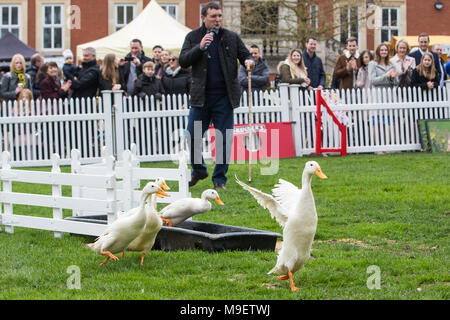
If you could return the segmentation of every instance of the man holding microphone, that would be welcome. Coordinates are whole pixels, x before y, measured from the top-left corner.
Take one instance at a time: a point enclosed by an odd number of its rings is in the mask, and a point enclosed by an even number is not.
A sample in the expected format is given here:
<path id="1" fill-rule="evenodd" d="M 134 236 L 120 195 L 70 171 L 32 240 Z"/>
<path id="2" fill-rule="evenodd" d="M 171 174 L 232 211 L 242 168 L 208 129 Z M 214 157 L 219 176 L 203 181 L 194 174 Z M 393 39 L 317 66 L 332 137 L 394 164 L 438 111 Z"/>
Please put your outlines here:
<path id="1" fill-rule="evenodd" d="M 203 23 L 201 27 L 190 32 L 186 37 L 180 54 L 179 61 L 181 68 L 187 68 L 192 66 L 192 70 L 190 110 L 187 130 L 190 135 L 188 139 L 190 150 L 192 172 L 190 186 L 194 186 L 198 181 L 208 177 L 208 172 L 202 156 L 202 138 L 211 123 L 215 126 L 216 134 L 216 164 L 212 178 L 215 189 L 225 189 L 226 179 L 233 140 L 233 109 L 240 106 L 240 85 L 238 79 L 238 68 L 237 61 L 246 66 L 254 67 L 254 62 L 251 55 L 237 34 L 222 27 L 222 10 L 216 2 L 210 2 L 202 9 L 201 16 Z"/>

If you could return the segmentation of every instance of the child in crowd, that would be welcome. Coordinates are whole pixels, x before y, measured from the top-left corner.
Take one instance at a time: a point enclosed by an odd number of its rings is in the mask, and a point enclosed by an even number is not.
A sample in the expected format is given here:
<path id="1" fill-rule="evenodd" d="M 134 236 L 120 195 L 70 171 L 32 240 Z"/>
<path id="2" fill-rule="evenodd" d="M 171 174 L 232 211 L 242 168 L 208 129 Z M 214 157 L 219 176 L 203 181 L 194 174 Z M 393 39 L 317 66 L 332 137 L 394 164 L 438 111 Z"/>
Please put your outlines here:
<path id="1" fill-rule="evenodd" d="M 165 92 L 164 88 L 160 79 L 155 76 L 155 65 L 152 61 L 147 61 L 143 66 L 143 72 L 136 80 L 135 84 L 134 95 L 137 95 L 143 99 L 146 95 L 150 96 L 154 95 L 157 100 L 160 100 Z"/>
<path id="2" fill-rule="evenodd" d="M 70 49 L 66 49 L 63 53 L 64 60 L 65 62 L 62 69 L 63 69 L 64 77 L 66 81 L 75 79 L 73 78 L 77 76 L 80 69 L 80 67 L 74 65 L 73 62 L 73 54 Z"/>

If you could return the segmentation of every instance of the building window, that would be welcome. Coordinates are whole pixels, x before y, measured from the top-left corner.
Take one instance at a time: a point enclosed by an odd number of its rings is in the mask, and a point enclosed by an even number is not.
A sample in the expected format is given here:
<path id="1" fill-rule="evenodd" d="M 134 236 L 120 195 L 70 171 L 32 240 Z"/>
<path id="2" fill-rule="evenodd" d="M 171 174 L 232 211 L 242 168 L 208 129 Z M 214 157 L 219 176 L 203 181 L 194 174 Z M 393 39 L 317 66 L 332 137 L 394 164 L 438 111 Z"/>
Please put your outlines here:
<path id="1" fill-rule="evenodd" d="M 61 49 L 63 48 L 64 12 L 64 6 L 59 4 L 55 4 L 47 5 L 43 5 L 43 49 Z"/>
<path id="2" fill-rule="evenodd" d="M 382 8 L 382 12 L 381 35 L 381 42 L 390 41 L 391 41 L 392 37 L 394 36 L 398 36 L 399 34 L 399 8 Z"/>
<path id="3" fill-rule="evenodd" d="M 358 24 L 359 24 L 358 13 L 358 7 L 352 6 L 346 6 L 341 8 L 340 13 L 340 27 L 341 25 L 340 39 L 341 43 L 346 43 L 346 40 L 351 37 L 355 37 L 358 41 L 359 37 L 358 30 L 359 29 Z"/>
<path id="4" fill-rule="evenodd" d="M 3 37 L 4 34 L 9 31 L 10 32 L 20 39 L 20 5 L 0 5 L 0 15 L 1 13 L 0 22 L 0 37 Z"/>
<path id="5" fill-rule="evenodd" d="M 160 4 L 161 8 L 164 10 L 172 17 L 176 20 L 178 21 L 179 12 L 179 8 L 178 4 Z"/>
<path id="6" fill-rule="evenodd" d="M 318 5 L 310 5 L 310 15 L 311 19 L 310 20 L 311 28 L 314 29 L 318 30 Z"/>
<path id="7" fill-rule="evenodd" d="M 136 14 L 136 5 L 134 4 L 116 4 L 115 7 L 115 29 L 113 30 L 117 31 L 121 29 L 129 23 L 135 18 Z"/>

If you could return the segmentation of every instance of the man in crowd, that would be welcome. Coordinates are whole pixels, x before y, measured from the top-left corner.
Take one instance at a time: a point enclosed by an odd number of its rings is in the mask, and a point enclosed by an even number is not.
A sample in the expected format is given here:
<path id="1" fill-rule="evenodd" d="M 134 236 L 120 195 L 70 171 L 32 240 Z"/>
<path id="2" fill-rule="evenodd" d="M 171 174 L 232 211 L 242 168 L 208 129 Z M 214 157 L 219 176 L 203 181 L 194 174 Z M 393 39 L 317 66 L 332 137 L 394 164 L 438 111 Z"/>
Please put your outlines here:
<path id="1" fill-rule="evenodd" d="M 97 91 L 99 84 L 100 69 L 97 64 L 96 55 L 96 51 L 93 47 L 89 47 L 82 50 L 83 58 L 82 67 L 80 71 L 78 72 L 78 76 L 73 79 L 71 87 L 73 91 L 73 98 L 91 98 L 96 96 Z"/>
<path id="2" fill-rule="evenodd" d="M 141 40 L 137 39 L 133 39 L 130 43 L 130 51 L 125 58 L 120 61 L 119 66 L 120 71 L 123 75 L 125 90 L 130 97 L 134 91 L 134 84 L 136 79 L 142 72 L 142 66 L 147 62 L 152 60 L 149 57 L 145 56 Z"/>
<path id="3" fill-rule="evenodd" d="M 160 67 L 160 60 L 161 54 L 163 50 L 163 47 L 159 45 L 155 45 L 152 49 L 152 57 L 153 61 L 155 64 L 155 73 L 157 73 Z"/>
<path id="4" fill-rule="evenodd" d="M 428 46 L 429 48 L 430 40 L 429 35 L 426 33 L 421 33 L 418 37 L 419 46 L 418 49 L 410 53 L 409 56 L 415 58 L 416 64 L 417 67 L 421 62 L 421 59 L 424 53 L 429 51 Z M 430 51 L 433 54 L 436 71 L 440 74 L 441 70 L 440 71 L 439 58 L 436 52 Z"/>
<path id="5" fill-rule="evenodd" d="M 441 73 L 440 82 L 440 86 L 441 88 L 444 87 L 445 83 L 445 79 L 446 81 L 448 76 L 445 69 L 445 63 L 442 57 L 442 45 L 438 44 L 434 44 L 436 45 L 433 45 L 433 52 L 437 53 L 440 68 L 439 71 Z"/>
<path id="6" fill-rule="evenodd" d="M 340 83 L 339 89 L 352 89 L 355 83 L 358 70 L 360 66 L 359 60 L 359 56 L 357 39 L 354 37 L 349 37 L 346 42 L 346 49 L 342 55 L 338 59 L 336 63 L 335 72 L 335 77 Z"/>
<path id="7" fill-rule="evenodd" d="M 202 136 L 213 122 L 216 132 L 216 164 L 212 178 L 215 189 L 224 189 L 227 179 L 226 174 L 228 170 L 229 162 L 233 140 L 233 109 L 240 106 L 240 89 L 236 64 L 237 59 L 243 65 L 254 66 L 254 62 L 249 52 L 237 34 L 222 27 L 222 10 L 216 2 L 209 2 L 203 7 L 201 12 L 202 26 L 192 31 L 186 36 L 178 62 L 183 69 L 192 66 L 192 79 L 190 93 L 190 110 L 187 130 L 190 136 L 188 140 L 190 149 L 192 170 L 190 186 L 194 186 L 198 181 L 208 177 L 208 172 L 202 156 Z M 217 138 L 221 134 L 222 140 Z"/>
<path id="8" fill-rule="evenodd" d="M 40 96 L 40 83 L 36 83 L 35 80 L 40 67 L 44 64 L 44 57 L 39 53 L 35 53 L 31 58 L 30 62 L 31 64 L 31 68 L 27 72 L 31 79 L 32 87 L 33 98 L 36 99 Z"/>
<path id="9" fill-rule="evenodd" d="M 260 50 L 257 45 L 253 44 L 250 48 L 250 53 L 252 56 L 255 63 L 255 68 L 251 72 L 251 85 L 252 91 L 259 91 L 263 90 L 268 85 L 269 79 L 269 68 L 266 60 L 262 58 Z M 248 91 L 248 73 L 245 66 L 241 65 L 239 71 L 239 80 L 242 91 Z"/>
<path id="10" fill-rule="evenodd" d="M 311 90 L 315 88 L 322 89 L 325 87 L 326 79 L 326 74 L 324 70 L 322 61 L 320 57 L 316 55 L 317 40 L 313 36 L 306 39 L 305 49 L 302 55 L 303 55 L 303 60 L 305 65 L 307 69 L 308 76 L 311 82 L 307 89 Z"/>

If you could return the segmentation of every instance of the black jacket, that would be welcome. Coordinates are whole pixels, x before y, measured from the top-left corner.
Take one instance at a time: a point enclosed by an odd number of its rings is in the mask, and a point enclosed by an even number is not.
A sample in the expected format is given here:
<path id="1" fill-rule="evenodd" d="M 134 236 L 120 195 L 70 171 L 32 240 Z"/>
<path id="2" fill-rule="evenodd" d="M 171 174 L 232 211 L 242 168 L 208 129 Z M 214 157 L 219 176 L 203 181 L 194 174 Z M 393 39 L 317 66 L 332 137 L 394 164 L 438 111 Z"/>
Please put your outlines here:
<path id="1" fill-rule="evenodd" d="M 260 58 L 258 62 L 255 62 L 255 68 L 251 72 L 251 84 L 252 90 L 262 90 L 268 85 L 270 76 L 269 71 L 268 62 L 264 59 Z M 248 90 L 248 73 L 245 66 L 241 64 L 239 71 L 239 80 L 242 90 Z"/>
<path id="2" fill-rule="evenodd" d="M 148 96 L 154 95 L 156 99 L 161 99 L 163 94 L 165 94 L 164 88 L 162 84 L 161 80 L 154 76 L 148 77 L 144 74 L 142 74 L 136 79 L 134 91 L 134 95 L 136 95 L 143 98 L 147 95 Z"/>
<path id="3" fill-rule="evenodd" d="M 439 88 L 440 79 L 440 75 L 437 71 L 436 74 L 435 78 L 431 80 L 429 79 L 422 75 L 420 75 L 417 69 L 414 69 L 412 75 L 411 86 L 423 88 L 421 89 L 428 89 L 427 83 L 430 81 L 434 82 L 434 88 Z"/>
<path id="4" fill-rule="evenodd" d="M 102 69 L 100 70 L 99 79 L 99 94 L 101 94 L 101 91 L 106 90 L 112 90 L 113 84 L 111 80 L 107 80 L 104 78 L 103 77 L 102 73 Z M 124 87 L 124 82 L 122 73 L 119 70 L 117 71 L 119 76 L 118 79 L 118 84 L 122 85 L 121 86 L 121 90 L 126 90 L 126 87 Z"/>
<path id="5" fill-rule="evenodd" d="M 326 74 L 324 70 L 323 65 L 321 58 L 314 53 L 311 58 L 305 49 L 302 55 L 305 66 L 307 69 L 308 76 L 311 81 L 309 85 L 313 88 L 317 88 L 320 85 L 325 87 L 326 79 Z"/>
<path id="6" fill-rule="evenodd" d="M 126 84 L 127 84 L 130 73 L 130 63 L 132 62 L 127 62 L 126 64 L 120 67 L 119 68 L 120 71 L 123 77 L 123 79 L 124 83 L 120 83 L 123 85 L 124 84 L 125 85 L 124 90 L 126 90 Z M 139 67 L 136 67 L 136 73 L 138 77 L 143 72 L 142 68 L 145 63 L 149 61 L 153 61 L 152 59 L 146 56 L 145 55 L 144 51 L 142 51 L 140 55 L 136 57 L 140 60 L 140 63 Z M 131 52 L 127 54 L 126 58 L 131 58 Z"/>
<path id="7" fill-rule="evenodd" d="M 207 31 L 203 23 L 202 26 L 188 33 L 183 44 L 179 59 L 180 67 L 185 68 L 192 66 L 192 74 L 190 94 L 191 98 L 190 103 L 192 107 L 203 107 L 205 102 L 205 91 L 207 75 L 208 51 L 200 49 L 200 43 Z M 238 79 L 238 66 L 237 61 L 244 65 L 246 60 L 252 58 L 248 50 L 240 38 L 236 33 L 222 27 L 219 35 L 220 39 L 219 50 L 219 57 L 226 84 L 227 92 L 230 101 L 233 108 L 239 107 L 240 103 L 240 85 Z"/>
<path id="8" fill-rule="evenodd" d="M 31 89 L 33 94 L 33 98 L 36 99 L 40 96 L 40 83 L 36 83 L 35 80 L 36 80 L 36 76 L 39 70 L 39 68 L 34 65 L 31 65 L 31 67 L 29 71 L 27 71 L 27 73 L 30 77 L 31 79 L 32 87 Z"/>
<path id="9" fill-rule="evenodd" d="M 163 75 L 161 79 L 166 94 L 189 94 L 190 89 L 191 77 L 191 73 L 185 70 L 181 69 L 180 68 L 179 72 L 173 75 L 169 75 L 167 72 L 163 72 Z"/>
<path id="10" fill-rule="evenodd" d="M 92 97 L 96 96 L 99 85 L 100 69 L 95 59 L 89 62 L 82 62 L 82 68 L 78 74 L 77 80 L 73 80 L 71 87 L 73 90 L 73 98 L 85 98 Z"/>

